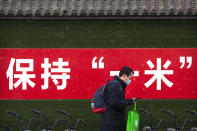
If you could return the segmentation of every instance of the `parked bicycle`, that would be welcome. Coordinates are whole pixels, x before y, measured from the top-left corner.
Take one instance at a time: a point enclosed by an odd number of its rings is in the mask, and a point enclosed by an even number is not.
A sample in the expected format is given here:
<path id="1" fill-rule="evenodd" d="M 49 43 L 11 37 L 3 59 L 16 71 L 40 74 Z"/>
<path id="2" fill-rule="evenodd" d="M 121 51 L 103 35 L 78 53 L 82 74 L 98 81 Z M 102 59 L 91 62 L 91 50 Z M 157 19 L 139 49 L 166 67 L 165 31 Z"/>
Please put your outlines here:
<path id="1" fill-rule="evenodd" d="M 50 131 L 54 130 L 55 126 L 56 128 L 57 123 L 62 123 L 64 126 L 66 122 L 67 124 L 67 121 L 65 119 L 61 118 L 57 118 L 51 127 L 50 125 L 49 125 L 47 117 L 45 114 L 37 110 L 32 110 L 32 112 L 40 116 L 42 120 L 43 118 L 44 122 L 44 129 L 43 127 L 42 131 Z"/>
<path id="2" fill-rule="evenodd" d="M 39 126 L 40 126 L 39 122 L 40 121 L 35 118 L 31 118 L 28 123 L 26 127 L 24 127 L 22 118 L 20 114 L 16 112 L 11 111 L 7 111 L 8 113 L 9 114 L 13 116 L 14 117 L 18 118 L 19 120 L 20 131 L 31 131 L 29 128 L 32 122 L 36 122 L 38 125 Z M 3 127 L 5 128 L 9 131 L 11 131 L 10 126 L 9 128 L 7 125 Z"/>
<path id="3" fill-rule="evenodd" d="M 166 113 L 171 116 L 173 117 L 174 121 L 174 128 L 167 128 L 167 131 L 182 131 L 188 122 L 192 122 L 192 119 L 187 118 L 185 119 L 183 124 L 181 125 L 183 126 L 178 126 L 177 117 L 174 113 L 170 110 L 163 109 L 162 112 Z"/>
<path id="4" fill-rule="evenodd" d="M 70 115 L 67 111 L 63 110 L 57 110 L 57 111 L 67 117 L 68 121 L 68 129 L 65 129 L 65 131 L 76 131 L 77 128 L 80 123 L 84 123 L 84 120 L 80 119 L 78 119 L 74 127 L 72 124 L 72 115 Z"/>
<path id="5" fill-rule="evenodd" d="M 147 117 L 149 118 L 149 123 L 147 127 L 146 125 L 143 129 L 143 131 L 157 131 L 157 130 L 160 126 L 161 124 L 167 122 L 167 120 L 162 118 L 160 119 L 156 126 L 153 126 L 153 116 L 151 112 L 147 110 L 142 108 L 138 108 L 139 111 L 144 112 Z"/>
<path id="6" fill-rule="evenodd" d="M 192 118 L 192 123 L 196 126 L 194 127 L 193 127 L 189 130 L 192 131 L 197 131 L 197 121 L 193 119 Z M 189 112 L 192 116 L 197 117 L 197 112 L 195 110 L 191 110 L 187 109 L 186 112 Z"/>

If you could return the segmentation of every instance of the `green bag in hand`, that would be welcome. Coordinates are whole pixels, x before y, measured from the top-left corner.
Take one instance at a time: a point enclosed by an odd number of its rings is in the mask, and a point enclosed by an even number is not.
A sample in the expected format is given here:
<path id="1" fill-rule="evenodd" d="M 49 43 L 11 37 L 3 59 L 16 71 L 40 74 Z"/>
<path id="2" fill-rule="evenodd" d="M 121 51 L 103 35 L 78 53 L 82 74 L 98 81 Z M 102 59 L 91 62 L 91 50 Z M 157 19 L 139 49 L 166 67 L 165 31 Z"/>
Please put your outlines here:
<path id="1" fill-rule="evenodd" d="M 139 127 L 139 115 L 136 110 L 136 102 L 133 109 L 133 112 L 132 110 L 128 112 L 128 116 L 127 125 L 126 131 L 138 131 Z"/>

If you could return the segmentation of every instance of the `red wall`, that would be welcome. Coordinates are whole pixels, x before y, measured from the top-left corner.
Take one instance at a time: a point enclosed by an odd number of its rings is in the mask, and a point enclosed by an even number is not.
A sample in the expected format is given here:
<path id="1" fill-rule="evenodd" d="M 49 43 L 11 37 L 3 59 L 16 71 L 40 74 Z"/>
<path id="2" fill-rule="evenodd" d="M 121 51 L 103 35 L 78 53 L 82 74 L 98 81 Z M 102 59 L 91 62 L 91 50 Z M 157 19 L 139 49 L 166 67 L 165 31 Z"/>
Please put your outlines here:
<path id="1" fill-rule="evenodd" d="M 95 91 L 101 86 L 106 83 L 107 79 L 113 79 L 110 75 L 110 71 L 118 71 L 125 65 L 130 66 L 135 71 L 139 72 L 139 76 L 134 76 L 131 83 L 126 90 L 126 97 L 133 98 L 131 97 L 149 99 L 197 99 L 197 49 L 193 48 L 150 48 L 116 49 L 90 49 L 85 49 L 0 49 L 0 63 L 1 67 L 0 72 L 0 99 L 91 99 Z M 49 73 L 54 78 L 48 77 L 49 82 L 45 89 L 41 87 L 44 83 L 44 79 L 41 78 L 41 74 L 44 74 L 44 70 L 41 66 L 44 62 L 44 58 L 49 58 L 49 64 L 52 68 L 48 69 Z M 32 87 L 28 84 L 26 86 L 21 84 L 18 77 L 23 76 L 20 67 L 22 71 L 27 70 L 26 74 L 32 74 L 32 76 L 36 78 L 30 78 Z M 68 66 L 63 66 L 63 69 L 68 68 L 64 71 L 56 72 L 58 71 L 53 69 L 58 67 L 52 64 L 58 61 L 58 58 L 62 58 L 63 62 L 67 62 Z M 144 84 L 151 79 L 155 75 L 151 74 L 147 75 L 147 72 L 152 73 L 157 73 L 157 76 L 155 80 L 153 78 L 153 83 L 148 87 Z M 61 78 L 61 76 L 71 78 L 66 80 L 57 79 L 55 85 L 54 79 L 55 75 Z M 92 63 L 94 57 L 98 68 L 92 68 Z M 30 66 L 27 61 L 32 61 L 32 71 L 28 67 Z M 171 85 L 165 84 L 164 79 L 170 81 Z M 26 64 L 22 61 L 20 65 L 20 59 L 25 59 Z M 147 61 L 152 62 L 152 66 L 147 64 Z M 11 85 L 12 81 L 11 77 L 13 77 L 13 83 L 16 87 Z M 22 78 L 28 79 L 28 75 Z M 65 86 L 63 85 L 62 81 L 66 82 Z M 62 86 L 58 90 L 57 86 Z M 102 60 L 100 64 L 98 60 Z M 161 67 L 159 64 L 161 59 Z M 160 73 L 164 73 L 163 77 Z M 10 65 L 9 72 L 7 72 L 9 67 Z M 13 68 L 13 74 L 11 73 Z M 165 74 L 166 72 L 171 74 Z M 137 75 L 137 72 L 134 73 Z M 153 71 L 146 71 L 151 70 Z"/>

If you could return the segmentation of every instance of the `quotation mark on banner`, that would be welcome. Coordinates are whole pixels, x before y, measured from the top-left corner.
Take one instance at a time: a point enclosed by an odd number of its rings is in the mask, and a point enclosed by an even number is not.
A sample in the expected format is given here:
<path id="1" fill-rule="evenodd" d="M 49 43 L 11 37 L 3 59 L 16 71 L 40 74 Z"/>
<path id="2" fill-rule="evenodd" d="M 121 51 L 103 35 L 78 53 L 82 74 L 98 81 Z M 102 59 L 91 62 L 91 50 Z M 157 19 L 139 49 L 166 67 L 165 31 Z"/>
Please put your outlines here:
<path id="1" fill-rule="evenodd" d="M 97 57 L 95 56 L 92 61 L 92 68 L 94 69 L 101 68 L 99 69 L 104 69 L 104 62 L 103 61 L 104 57 L 102 57 L 100 58 L 98 64 L 96 61 Z"/>
<path id="2" fill-rule="evenodd" d="M 192 64 L 192 57 L 191 56 L 185 57 L 181 56 L 180 59 L 181 66 L 179 67 L 182 69 L 184 67 L 185 63 L 186 60 L 186 64 L 187 62 L 188 64 L 187 68 L 190 68 Z M 186 58 L 187 59 L 185 59 L 185 58 Z"/>

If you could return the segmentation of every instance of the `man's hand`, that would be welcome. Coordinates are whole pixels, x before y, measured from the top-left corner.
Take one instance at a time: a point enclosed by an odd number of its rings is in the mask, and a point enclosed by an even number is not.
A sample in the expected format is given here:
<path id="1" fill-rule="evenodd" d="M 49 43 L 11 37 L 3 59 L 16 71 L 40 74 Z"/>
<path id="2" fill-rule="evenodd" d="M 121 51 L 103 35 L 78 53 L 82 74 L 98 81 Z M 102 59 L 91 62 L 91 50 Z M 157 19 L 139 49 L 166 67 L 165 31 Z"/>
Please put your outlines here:
<path id="1" fill-rule="evenodd" d="M 133 98 L 131 99 L 127 99 L 127 105 L 132 105 L 130 104 L 136 103 L 139 98 Z"/>
<path id="2" fill-rule="evenodd" d="M 133 102 L 133 103 L 137 102 L 137 99 L 136 98 L 132 98 Z"/>

